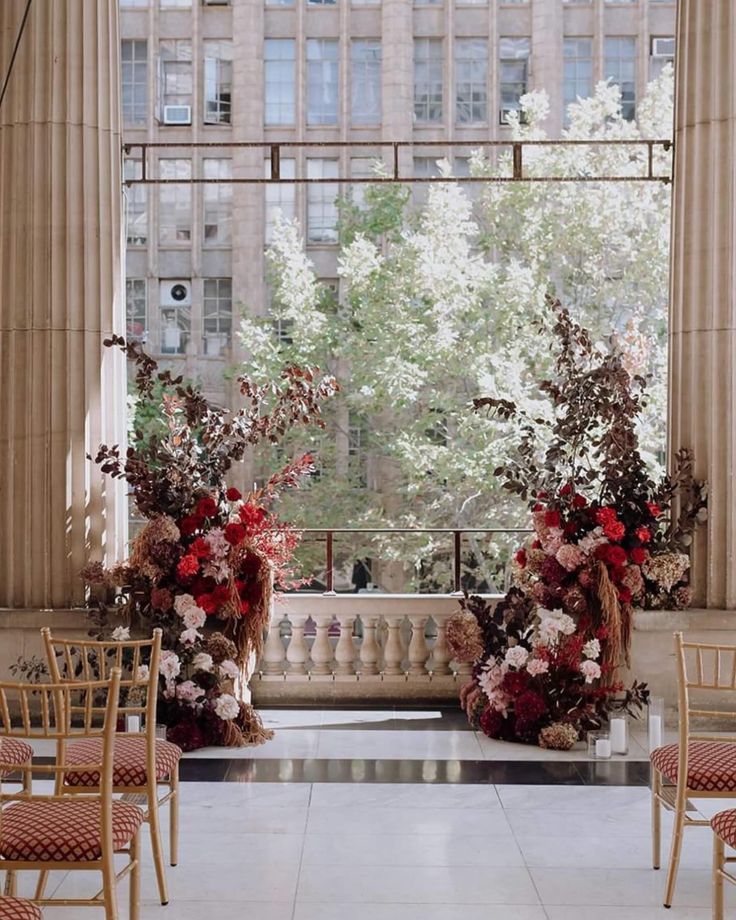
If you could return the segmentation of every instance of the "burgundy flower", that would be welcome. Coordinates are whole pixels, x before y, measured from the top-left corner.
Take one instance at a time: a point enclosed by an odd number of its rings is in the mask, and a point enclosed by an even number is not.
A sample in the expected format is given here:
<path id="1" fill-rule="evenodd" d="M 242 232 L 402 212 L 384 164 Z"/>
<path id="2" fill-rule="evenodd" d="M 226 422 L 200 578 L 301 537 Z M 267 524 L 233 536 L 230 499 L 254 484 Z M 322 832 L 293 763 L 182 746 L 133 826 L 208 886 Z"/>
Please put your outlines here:
<path id="1" fill-rule="evenodd" d="M 637 565 L 643 564 L 646 560 L 648 555 L 646 550 L 642 547 L 634 547 L 629 552 L 629 557 L 631 562 Z"/>
<path id="2" fill-rule="evenodd" d="M 575 494 L 573 498 L 573 506 L 577 508 L 584 508 L 587 504 L 587 499 L 583 496 L 579 494 Z"/>
<path id="3" fill-rule="evenodd" d="M 153 609 L 165 612 L 169 611 L 173 605 L 173 595 L 168 589 L 162 588 L 153 588 L 150 597 L 151 606 Z"/>
<path id="4" fill-rule="evenodd" d="M 206 746 L 205 736 L 197 722 L 193 720 L 185 720 L 167 729 L 166 736 L 168 741 L 180 747 L 183 751 L 187 752 L 195 750 Z"/>
<path id="5" fill-rule="evenodd" d="M 232 545 L 236 546 L 243 542 L 246 536 L 246 528 L 241 524 L 234 522 L 226 525 L 225 528 L 225 539 Z"/>
<path id="6" fill-rule="evenodd" d="M 179 524 L 180 531 L 185 536 L 192 536 L 203 524 L 202 518 L 197 515 L 189 515 L 182 519 Z"/>
<path id="7" fill-rule="evenodd" d="M 502 731 L 504 719 L 503 715 L 499 712 L 493 709 L 488 705 L 481 715 L 479 721 L 479 725 L 484 734 L 491 738 L 496 738 L 500 737 Z"/>
<path id="8" fill-rule="evenodd" d="M 517 720 L 527 723 L 534 723 L 547 713 L 548 709 L 547 705 L 543 697 L 534 691 L 527 690 L 516 699 L 514 708 Z"/>
<path id="9" fill-rule="evenodd" d="M 200 499 L 197 503 L 196 509 L 199 516 L 204 517 L 213 517 L 217 515 L 218 511 L 218 505 L 212 497 L 208 496 Z"/>
<path id="10" fill-rule="evenodd" d="M 526 671 L 509 671 L 504 676 L 501 684 L 501 688 L 503 692 L 512 697 L 516 697 L 525 691 L 528 685 L 529 677 Z"/>
<path id="11" fill-rule="evenodd" d="M 515 559 L 518 564 L 522 567 L 526 567 L 527 557 L 526 550 L 523 548 L 519 549 L 515 555 Z"/>
<path id="12" fill-rule="evenodd" d="M 226 492 L 226 497 L 228 501 L 234 502 L 239 501 L 242 497 L 242 493 L 238 489 L 234 487 L 229 487 Z"/>
<path id="13" fill-rule="evenodd" d="M 560 586 L 568 574 L 567 570 L 558 562 L 554 556 L 547 556 L 542 565 L 541 570 L 541 576 L 547 583 L 553 586 Z"/>
<path id="14" fill-rule="evenodd" d="M 547 527 L 559 527 L 561 523 L 561 519 L 560 512 L 553 509 L 545 511 L 544 522 Z"/>

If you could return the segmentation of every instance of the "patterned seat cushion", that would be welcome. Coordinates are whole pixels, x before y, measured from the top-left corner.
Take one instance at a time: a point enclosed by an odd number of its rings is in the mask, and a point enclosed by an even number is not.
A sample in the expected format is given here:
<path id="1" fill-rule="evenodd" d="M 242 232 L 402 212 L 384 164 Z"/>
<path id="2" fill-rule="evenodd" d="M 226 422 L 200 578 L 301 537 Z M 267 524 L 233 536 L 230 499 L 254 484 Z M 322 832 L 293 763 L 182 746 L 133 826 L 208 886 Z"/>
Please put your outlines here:
<path id="1" fill-rule="evenodd" d="M 690 742 L 688 750 L 688 775 L 687 786 L 690 790 L 697 791 L 729 792 L 736 791 L 736 743 L 701 741 Z M 678 755 L 679 747 L 676 743 L 655 749 L 650 756 L 652 764 L 671 782 L 676 783 L 678 779 Z"/>
<path id="2" fill-rule="evenodd" d="M 715 834 L 731 847 L 736 847 L 736 809 L 731 809 L 716 814 L 711 820 L 711 826 Z"/>
<path id="3" fill-rule="evenodd" d="M 118 787 L 132 787 L 145 786 L 147 780 L 146 759 L 146 738 L 122 737 L 115 740 L 113 779 L 114 785 Z M 89 739 L 84 741 L 76 742 L 68 746 L 66 761 L 68 765 L 98 763 L 101 759 L 101 739 Z M 179 747 L 167 741 L 156 739 L 156 779 L 161 780 L 170 775 L 177 765 L 182 753 Z M 78 773 L 71 772 L 66 775 L 65 783 L 70 786 L 96 787 L 99 782 L 99 773 L 95 771 L 83 771 Z"/>
<path id="4" fill-rule="evenodd" d="M 101 855 L 100 801 L 88 798 L 70 798 L 50 801 L 38 799 L 11 804 L 2 811 L 0 826 L 0 856 L 6 859 L 45 862 L 74 861 L 79 862 L 99 859 Z M 115 800 L 112 805 L 113 827 L 113 846 L 115 850 L 126 847 L 135 835 L 143 820 L 143 812 L 135 804 Z"/>
<path id="5" fill-rule="evenodd" d="M 22 740 L 16 738 L 2 737 L 0 740 L 0 763 L 7 765 L 21 766 L 30 762 L 33 756 L 33 749 L 29 744 Z M 4 775 L 0 770 L 0 775 Z"/>
<path id="6" fill-rule="evenodd" d="M 43 920 L 43 916 L 41 910 L 30 901 L 0 896 L 0 920 Z"/>

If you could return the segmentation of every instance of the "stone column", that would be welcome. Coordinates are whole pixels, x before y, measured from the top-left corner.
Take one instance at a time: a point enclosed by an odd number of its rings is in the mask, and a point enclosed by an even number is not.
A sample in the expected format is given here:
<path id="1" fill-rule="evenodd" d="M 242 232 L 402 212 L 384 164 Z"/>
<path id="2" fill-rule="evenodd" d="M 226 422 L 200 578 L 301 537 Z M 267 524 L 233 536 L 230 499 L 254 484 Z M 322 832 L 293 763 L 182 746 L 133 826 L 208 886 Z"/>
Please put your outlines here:
<path id="1" fill-rule="evenodd" d="M 709 520 L 696 537 L 694 561 L 695 606 L 736 609 L 736 331 L 736 243 L 734 215 L 736 192 L 736 10 L 732 0 L 680 0 L 677 29 L 675 151 L 671 270 L 669 406 L 669 455 L 682 446 L 695 450 L 697 474 L 710 483 Z"/>
<path id="2" fill-rule="evenodd" d="M 77 572 L 89 558 L 119 559 L 124 546 L 126 510 L 121 488 L 103 477 L 85 455 L 101 443 L 123 442 L 125 434 L 125 360 L 102 348 L 102 339 L 112 331 L 124 332 L 124 305 L 122 300 L 119 49 L 117 0 L 44 0 L 33 5 L 0 115 L 0 607 L 67 607 L 83 599 Z M 0 5 L 0 70 L 4 71 L 26 2 L 22 0 L 1 0 Z"/>

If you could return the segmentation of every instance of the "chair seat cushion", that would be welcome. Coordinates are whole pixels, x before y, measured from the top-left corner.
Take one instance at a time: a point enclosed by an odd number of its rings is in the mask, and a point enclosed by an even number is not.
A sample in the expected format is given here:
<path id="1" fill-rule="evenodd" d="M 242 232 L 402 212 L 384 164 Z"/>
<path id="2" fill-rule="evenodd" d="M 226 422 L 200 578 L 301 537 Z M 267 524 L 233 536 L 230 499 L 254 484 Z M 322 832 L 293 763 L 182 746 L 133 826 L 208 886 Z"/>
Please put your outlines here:
<path id="1" fill-rule="evenodd" d="M 30 762 L 33 756 L 33 749 L 29 744 L 22 740 L 16 738 L 4 737 L 0 739 L 0 764 L 6 765 L 21 766 Z"/>
<path id="2" fill-rule="evenodd" d="M 731 847 L 736 847 L 736 809 L 731 809 L 717 813 L 710 821 L 711 826 L 715 834 Z"/>
<path id="3" fill-rule="evenodd" d="M 690 742 L 688 750 L 688 769 L 687 788 L 693 791 L 712 791 L 725 792 L 736 791 L 736 743 L 701 741 Z M 654 750 L 650 756 L 652 764 L 669 780 L 675 784 L 678 780 L 678 760 L 679 744 L 670 744 Z"/>
<path id="4" fill-rule="evenodd" d="M 99 859 L 101 855 L 100 801 L 87 798 L 70 798 L 51 800 L 38 799 L 11 804 L 2 811 L 0 827 L 0 856 L 9 860 L 48 862 L 74 861 L 79 862 Z M 143 812 L 135 804 L 115 800 L 112 804 L 113 828 L 113 846 L 116 851 L 127 846 L 138 830 L 143 820 Z"/>
<path id="5" fill-rule="evenodd" d="M 0 896 L 0 920 L 43 920 L 42 910 L 30 901 Z"/>
<path id="6" fill-rule="evenodd" d="M 133 737 L 121 737 L 115 739 L 113 781 L 115 787 L 134 787 L 145 786 L 147 781 L 146 754 L 146 740 L 143 736 L 139 738 Z M 67 765 L 100 763 L 102 755 L 102 743 L 100 739 L 88 739 L 68 745 L 66 760 Z M 155 745 L 156 779 L 161 780 L 170 775 L 175 769 L 183 752 L 179 747 L 167 741 L 157 739 Z M 66 773 L 65 780 L 66 785 L 78 787 L 96 787 L 99 783 L 99 773 L 95 770 Z"/>

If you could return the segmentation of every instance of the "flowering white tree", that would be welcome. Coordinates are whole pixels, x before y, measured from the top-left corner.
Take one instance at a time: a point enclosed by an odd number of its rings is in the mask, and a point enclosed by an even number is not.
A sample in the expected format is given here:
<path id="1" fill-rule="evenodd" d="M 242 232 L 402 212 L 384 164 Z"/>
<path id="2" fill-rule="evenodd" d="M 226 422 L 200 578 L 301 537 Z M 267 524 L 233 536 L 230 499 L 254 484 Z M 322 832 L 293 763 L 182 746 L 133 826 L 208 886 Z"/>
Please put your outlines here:
<path id="1" fill-rule="evenodd" d="M 480 395 L 506 397 L 531 408 L 536 404 L 536 382 L 549 366 L 549 347 L 544 332 L 546 294 L 557 295 L 579 320 L 603 339 L 613 334 L 626 341 L 632 371 L 655 375 L 641 443 L 654 465 L 661 461 L 664 442 L 665 362 L 670 190 L 666 184 L 641 182 L 473 184 L 470 190 L 460 182 L 431 184 L 426 205 L 414 208 L 407 188 L 390 184 L 367 186 L 360 205 L 344 202 L 341 209 L 340 304 L 332 303 L 317 282 L 296 223 L 278 220 L 268 256 L 274 295 L 270 317 L 245 317 L 241 333 L 251 355 L 249 371 L 272 375 L 283 363 L 318 364 L 341 379 L 343 390 L 331 422 L 330 436 L 315 444 L 323 474 L 285 510 L 305 526 L 481 527 L 526 526 L 525 507 L 500 489 L 492 471 L 508 458 L 515 432 L 471 411 L 471 399 Z M 594 96 L 570 106 L 568 139 L 605 140 L 671 137 L 672 68 L 650 84 L 635 123 L 621 119 L 619 87 L 599 83 Z M 525 148 L 527 174 L 642 176 L 648 153 L 612 145 Z M 437 554 L 448 549 L 447 538 L 428 535 L 381 548 L 383 556 L 410 552 L 416 561 L 415 580 L 437 586 L 443 565 Z M 543 139 L 547 96 L 537 91 L 522 98 L 523 117 L 512 122 L 513 138 Z M 368 459 L 367 480 L 361 481 L 349 449 L 351 432 L 362 431 Z M 472 175 L 493 177 L 510 172 L 508 157 L 493 165 L 477 153 L 471 163 Z M 470 545 L 486 583 L 495 575 L 480 559 L 491 547 L 478 536 Z M 290 321 L 289 341 L 278 340 L 271 331 L 274 319 Z M 667 152 L 657 151 L 654 168 L 666 175 L 670 167 Z"/>

